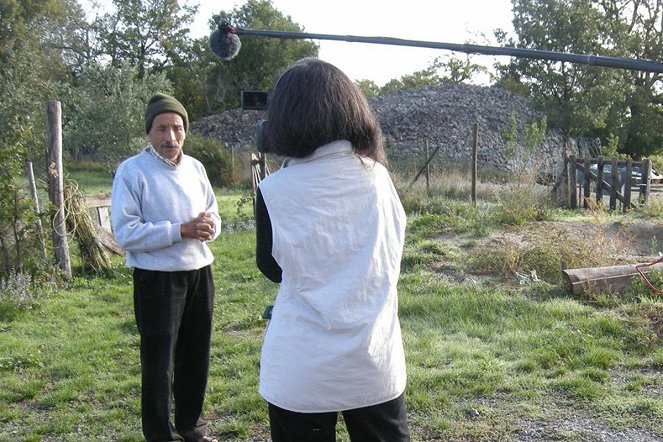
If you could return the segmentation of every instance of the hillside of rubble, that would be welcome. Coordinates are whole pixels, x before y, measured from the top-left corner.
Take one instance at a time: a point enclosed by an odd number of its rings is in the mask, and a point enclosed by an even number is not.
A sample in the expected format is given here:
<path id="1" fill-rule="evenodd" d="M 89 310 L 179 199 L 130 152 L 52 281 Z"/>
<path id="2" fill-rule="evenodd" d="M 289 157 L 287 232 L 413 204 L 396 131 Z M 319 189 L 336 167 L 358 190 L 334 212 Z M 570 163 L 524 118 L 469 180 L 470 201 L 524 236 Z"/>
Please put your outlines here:
<path id="1" fill-rule="evenodd" d="M 560 131 L 549 130 L 541 147 L 531 155 L 520 144 L 515 154 L 507 154 L 507 147 L 502 134 L 509 126 L 511 115 L 515 117 L 521 138 L 523 128 L 540 122 L 542 116 L 528 99 L 518 96 L 503 88 L 460 84 L 444 84 L 437 87 L 425 87 L 420 89 L 400 91 L 390 95 L 371 98 L 370 102 L 375 111 L 390 146 L 415 154 L 421 154 L 427 142 L 431 151 L 441 145 L 437 155 L 451 159 L 470 158 L 474 142 L 475 126 L 479 126 L 479 164 L 511 172 L 524 164 L 542 171 L 557 168 L 562 159 L 566 148 Z M 251 149 L 254 143 L 255 124 L 258 119 L 267 117 L 265 111 L 235 109 L 191 122 L 191 132 L 220 140 L 228 147 Z"/>

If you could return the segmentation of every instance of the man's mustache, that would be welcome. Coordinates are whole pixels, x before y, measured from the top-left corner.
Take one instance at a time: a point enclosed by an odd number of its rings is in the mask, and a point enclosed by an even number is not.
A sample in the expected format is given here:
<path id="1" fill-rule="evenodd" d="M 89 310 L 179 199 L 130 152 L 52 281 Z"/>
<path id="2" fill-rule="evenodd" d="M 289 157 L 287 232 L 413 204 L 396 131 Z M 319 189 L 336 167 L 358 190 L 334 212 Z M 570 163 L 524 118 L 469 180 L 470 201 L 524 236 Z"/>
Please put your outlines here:
<path id="1" fill-rule="evenodd" d="M 179 143 L 163 142 L 159 145 L 163 148 L 180 148 Z"/>

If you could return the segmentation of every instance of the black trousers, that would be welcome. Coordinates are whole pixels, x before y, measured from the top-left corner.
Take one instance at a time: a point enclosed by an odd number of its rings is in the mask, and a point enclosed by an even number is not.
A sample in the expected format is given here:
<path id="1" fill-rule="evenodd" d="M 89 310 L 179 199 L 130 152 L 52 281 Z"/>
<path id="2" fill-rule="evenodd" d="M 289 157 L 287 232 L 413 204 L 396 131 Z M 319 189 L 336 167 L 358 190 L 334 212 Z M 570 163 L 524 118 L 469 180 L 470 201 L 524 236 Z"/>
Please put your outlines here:
<path id="1" fill-rule="evenodd" d="M 208 378 L 214 297 L 214 285 L 210 265 L 201 269 L 192 271 L 165 272 L 134 269 L 134 304 L 136 320 L 140 335 L 141 385 L 141 411 L 143 433 L 147 441 L 196 441 L 207 432 L 207 426 L 203 418 L 203 405 Z M 174 426 L 170 418 L 171 406 L 174 398 Z"/>
<path id="2" fill-rule="evenodd" d="M 406 442 L 410 440 L 406 416 L 404 393 L 398 398 L 378 405 L 342 411 L 343 418 L 352 442 Z M 272 442 L 336 442 L 336 427 L 338 416 L 338 412 L 320 413 L 301 413 L 285 410 L 272 404 L 268 404 Z"/>

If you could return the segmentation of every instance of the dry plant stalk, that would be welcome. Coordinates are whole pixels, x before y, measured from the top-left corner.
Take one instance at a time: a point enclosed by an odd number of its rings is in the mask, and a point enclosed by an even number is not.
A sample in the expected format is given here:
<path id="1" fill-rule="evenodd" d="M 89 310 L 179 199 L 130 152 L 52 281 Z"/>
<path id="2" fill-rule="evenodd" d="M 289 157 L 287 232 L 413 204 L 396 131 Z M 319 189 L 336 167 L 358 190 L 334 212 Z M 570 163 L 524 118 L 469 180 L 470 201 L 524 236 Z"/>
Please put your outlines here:
<path id="1" fill-rule="evenodd" d="M 91 269 L 97 272 L 108 269 L 112 266 L 111 260 L 103 245 L 98 239 L 94 223 L 90 215 L 84 198 L 78 188 L 78 184 L 72 180 L 66 180 L 64 186 L 64 197 L 67 229 L 72 233 L 79 247 L 83 267 Z"/>

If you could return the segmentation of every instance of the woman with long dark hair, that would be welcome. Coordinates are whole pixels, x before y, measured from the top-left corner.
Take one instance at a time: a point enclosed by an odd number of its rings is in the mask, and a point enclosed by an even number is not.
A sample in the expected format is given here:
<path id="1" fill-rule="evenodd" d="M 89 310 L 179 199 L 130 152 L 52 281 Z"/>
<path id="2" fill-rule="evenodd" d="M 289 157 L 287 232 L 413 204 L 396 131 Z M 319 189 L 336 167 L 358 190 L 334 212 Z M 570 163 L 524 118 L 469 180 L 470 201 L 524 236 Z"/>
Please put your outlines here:
<path id="1" fill-rule="evenodd" d="M 280 284 L 271 319 L 264 338 L 260 369 L 260 393 L 268 403 L 272 441 L 277 442 L 334 441 L 338 412 L 342 414 L 352 441 L 409 441 L 404 394 L 406 382 L 405 360 L 398 315 L 397 282 L 399 277 L 406 219 L 401 203 L 388 173 L 380 126 L 365 97 L 354 83 L 335 66 L 317 59 L 303 59 L 294 64 L 279 78 L 270 100 L 268 119 L 263 125 L 265 143 L 270 152 L 286 157 L 283 167 L 260 182 L 256 207 L 257 237 L 257 266 L 268 278 Z"/>

